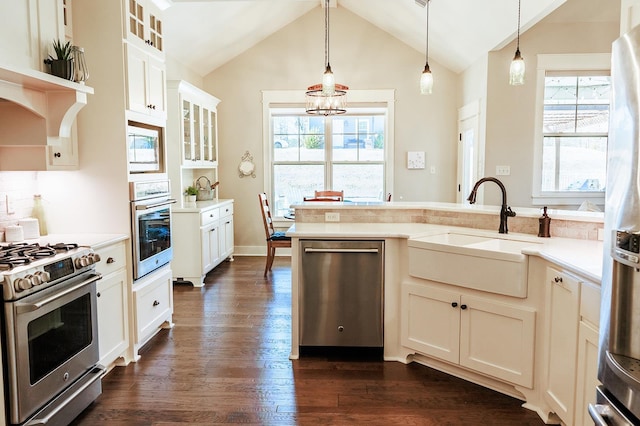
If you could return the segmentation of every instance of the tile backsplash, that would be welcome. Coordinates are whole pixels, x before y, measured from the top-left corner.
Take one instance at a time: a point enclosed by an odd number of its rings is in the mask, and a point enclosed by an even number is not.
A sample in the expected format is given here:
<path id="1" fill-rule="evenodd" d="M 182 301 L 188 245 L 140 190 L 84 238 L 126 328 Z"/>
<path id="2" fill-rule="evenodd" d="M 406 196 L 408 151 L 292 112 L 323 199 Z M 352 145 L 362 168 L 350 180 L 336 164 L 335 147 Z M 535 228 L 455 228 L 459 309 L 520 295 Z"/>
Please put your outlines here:
<path id="1" fill-rule="evenodd" d="M 8 225 L 16 225 L 18 220 L 30 216 L 33 208 L 33 195 L 38 193 L 38 172 L 0 172 L 0 232 Z"/>

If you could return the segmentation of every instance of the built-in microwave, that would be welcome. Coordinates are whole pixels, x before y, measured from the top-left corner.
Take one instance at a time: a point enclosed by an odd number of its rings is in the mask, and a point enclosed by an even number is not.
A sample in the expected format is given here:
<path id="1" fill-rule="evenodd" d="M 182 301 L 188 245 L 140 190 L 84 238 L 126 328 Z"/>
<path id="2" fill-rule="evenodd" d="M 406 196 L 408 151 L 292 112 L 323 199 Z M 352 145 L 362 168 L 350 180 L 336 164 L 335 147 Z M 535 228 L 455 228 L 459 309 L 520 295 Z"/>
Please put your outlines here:
<path id="1" fill-rule="evenodd" d="M 133 174 L 142 173 L 165 173 L 164 155 L 163 128 L 159 127 L 131 121 L 129 121 L 127 136 L 128 163 L 129 173 Z"/>

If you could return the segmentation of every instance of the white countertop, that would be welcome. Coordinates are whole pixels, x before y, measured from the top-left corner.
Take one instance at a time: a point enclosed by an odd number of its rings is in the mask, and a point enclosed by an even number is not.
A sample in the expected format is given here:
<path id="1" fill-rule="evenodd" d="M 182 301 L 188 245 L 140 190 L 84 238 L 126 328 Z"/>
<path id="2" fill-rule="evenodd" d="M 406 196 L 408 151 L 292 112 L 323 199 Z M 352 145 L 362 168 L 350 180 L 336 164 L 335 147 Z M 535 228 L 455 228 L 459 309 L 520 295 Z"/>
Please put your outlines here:
<path id="1" fill-rule="evenodd" d="M 83 234 L 51 234 L 35 239 L 31 239 L 22 241 L 28 243 L 38 243 L 42 245 L 62 243 L 75 243 L 81 246 L 89 246 L 95 249 L 111 244 L 128 239 L 128 235 L 122 234 Z"/>
<path id="2" fill-rule="evenodd" d="M 523 254 L 539 256 L 562 267 L 579 274 L 595 282 L 600 283 L 602 274 L 603 246 L 602 241 L 582 240 L 552 237 L 548 238 L 542 238 L 526 234 L 510 233 L 503 236 L 495 231 L 430 224 L 408 223 L 296 223 L 287 230 L 287 235 L 296 238 L 415 238 L 455 230 L 479 235 L 513 239 L 524 239 L 539 243 L 523 249 Z"/>
<path id="3" fill-rule="evenodd" d="M 197 201 L 194 203 L 186 203 L 178 204 L 172 208 L 172 213 L 200 213 L 204 212 L 213 208 L 219 207 L 223 205 L 233 203 L 234 199 L 213 199 L 215 200 L 201 201 Z"/>
<path id="4" fill-rule="evenodd" d="M 329 207 L 333 210 L 360 208 L 369 209 L 424 209 L 464 213 L 495 214 L 499 213 L 501 206 L 435 202 L 406 202 L 400 201 L 384 202 L 380 201 L 376 202 L 368 202 L 347 201 L 343 202 L 305 202 L 290 206 L 295 209 L 312 209 L 325 208 Z M 595 212 L 571 210 L 549 209 L 547 211 L 548 215 L 554 219 L 593 222 L 604 222 L 604 212 Z M 512 207 L 512 210 L 520 217 L 540 218 L 542 209 L 540 208 L 522 207 Z"/>

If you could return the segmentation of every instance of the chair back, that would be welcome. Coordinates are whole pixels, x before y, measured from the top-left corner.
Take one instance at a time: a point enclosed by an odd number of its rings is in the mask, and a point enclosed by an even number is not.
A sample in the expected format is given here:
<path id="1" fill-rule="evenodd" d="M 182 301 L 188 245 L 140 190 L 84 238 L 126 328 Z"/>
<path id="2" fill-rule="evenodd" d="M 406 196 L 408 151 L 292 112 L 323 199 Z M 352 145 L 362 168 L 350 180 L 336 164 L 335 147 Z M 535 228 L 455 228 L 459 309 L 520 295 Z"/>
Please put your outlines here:
<path id="1" fill-rule="evenodd" d="M 335 191 L 331 190 L 321 191 L 316 190 L 314 193 L 314 198 L 318 199 L 322 199 L 328 201 L 343 201 L 344 199 L 344 191 Z"/>
<path id="2" fill-rule="evenodd" d="M 265 232 L 266 238 L 268 241 L 275 232 L 268 202 L 266 192 L 258 194 L 261 206 L 261 210 Z"/>

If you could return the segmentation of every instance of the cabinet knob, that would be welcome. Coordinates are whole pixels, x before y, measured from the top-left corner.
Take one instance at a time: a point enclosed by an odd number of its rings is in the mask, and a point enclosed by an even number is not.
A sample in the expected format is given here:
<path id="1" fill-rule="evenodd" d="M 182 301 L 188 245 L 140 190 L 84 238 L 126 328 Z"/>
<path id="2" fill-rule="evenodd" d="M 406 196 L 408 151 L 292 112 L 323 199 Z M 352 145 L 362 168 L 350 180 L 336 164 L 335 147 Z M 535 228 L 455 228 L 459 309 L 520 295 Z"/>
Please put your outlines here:
<path id="1" fill-rule="evenodd" d="M 462 310 L 466 310 L 467 309 L 467 305 L 465 304 L 463 304 L 460 306 Z"/>
<path id="2" fill-rule="evenodd" d="M 101 297 L 101 293 L 99 292 L 97 292 L 96 296 L 99 297 Z"/>
<path id="3" fill-rule="evenodd" d="M 343 332 L 344 331 L 344 327 L 340 325 L 339 327 L 338 325 L 338 330 L 339 332 Z"/>
<path id="4" fill-rule="evenodd" d="M 61 153 L 59 152 L 55 152 L 54 155 L 54 157 L 59 158 L 61 157 Z"/>
<path id="5" fill-rule="evenodd" d="M 106 261 L 107 264 L 110 264 L 115 263 L 115 259 L 113 257 L 109 257 Z"/>
<path id="6" fill-rule="evenodd" d="M 161 303 L 157 300 L 154 300 L 153 305 L 154 307 L 159 305 Z"/>
<path id="7" fill-rule="evenodd" d="M 563 282 L 563 281 L 562 277 L 557 276 L 555 277 L 554 278 L 554 282 L 556 283 Z"/>
<path id="8" fill-rule="evenodd" d="M 458 303 L 456 302 L 452 302 L 451 305 L 454 309 L 455 308 L 458 306 Z"/>

